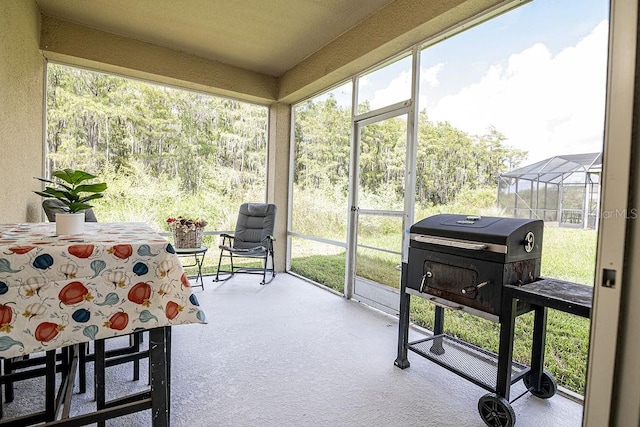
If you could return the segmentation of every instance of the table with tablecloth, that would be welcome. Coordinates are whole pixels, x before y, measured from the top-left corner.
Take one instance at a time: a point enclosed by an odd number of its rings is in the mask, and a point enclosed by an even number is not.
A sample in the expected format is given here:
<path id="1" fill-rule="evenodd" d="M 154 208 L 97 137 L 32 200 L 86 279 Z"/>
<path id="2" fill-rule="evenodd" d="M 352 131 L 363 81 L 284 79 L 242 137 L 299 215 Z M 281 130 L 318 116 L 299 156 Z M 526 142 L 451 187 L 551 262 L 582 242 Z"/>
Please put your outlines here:
<path id="1" fill-rule="evenodd" d="M 84 234 L 56 236 L 54 223 L 24 223 L 20 224 L 0 224 L 0 358 L 8 358 L 55 349 L 85 342 L 175 325 L 205 322 L 205 317 L 172 245 L 144 223 L 86 223 Z"/>

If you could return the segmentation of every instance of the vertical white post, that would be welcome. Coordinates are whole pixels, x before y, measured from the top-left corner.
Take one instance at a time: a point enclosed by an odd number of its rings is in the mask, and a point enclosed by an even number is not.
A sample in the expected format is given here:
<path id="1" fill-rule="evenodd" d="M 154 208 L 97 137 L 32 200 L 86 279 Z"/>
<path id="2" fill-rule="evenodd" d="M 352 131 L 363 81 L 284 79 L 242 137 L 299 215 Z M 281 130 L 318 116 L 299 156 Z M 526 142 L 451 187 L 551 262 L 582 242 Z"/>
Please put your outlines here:
<path id="1" fill-rule="evenodd" d="M 357 114 L 358 90 L 358 79 L 356 75 L 352 80 L 353 89 L 352 92 L 352 101 L 350 155 L 350 169 L 349 174 L 350 178 L 348 202 L 349 215 L 348 215 L 347 238 L 347 249 L 345 271 L 344 295 L 348 300 L 353 297 L 355 282 L 356 270 L 357 218 L 358 183 L 359 177 L 358 164 L 359 152 L 358 139 L 359 127 L 354 120 Z"/>
<path id="2" fill-rule="evenodd" d="M 638 370 L 623 372 L 616 363 L 625 363 L 630 367 L 638 367 L 638 354 L 637 325 L 627 321 L 620 332 L 619 328 L 621 316 L 620 306 L 623 293 L 634 296 L 636 301 L 640 300 L 635 286 L 640 275 L 637 270 L 639 255 L 635 252 L 635 259 L 625 260 L 628 228 L 635 229 L 637 234 L 636 219 L 613 213 L 626 212 L 629 206 L 630 160 L 632 152 L 634 124 L 634 103 L 639 102 L 636 89 L 637 74 L 638 0 L 611 0 L 609 51 L 602 179 L 602 208 L 611 214 L 604 217 L 599 226 L 597 261 L 586 386 L 584 423 L 586 427 L 639 425 L 638 401 L 639 379 Z M 618 336 L 626 331 L 625 339 L 618 343 Z M 630 246 L 637 246 L 632 238 Z M 634 393 L 625 394 L 626 389 Z M 629 272 L 629 278 L 623 276 Z M 628 411 L 620 412 L 621 408 Z"/>

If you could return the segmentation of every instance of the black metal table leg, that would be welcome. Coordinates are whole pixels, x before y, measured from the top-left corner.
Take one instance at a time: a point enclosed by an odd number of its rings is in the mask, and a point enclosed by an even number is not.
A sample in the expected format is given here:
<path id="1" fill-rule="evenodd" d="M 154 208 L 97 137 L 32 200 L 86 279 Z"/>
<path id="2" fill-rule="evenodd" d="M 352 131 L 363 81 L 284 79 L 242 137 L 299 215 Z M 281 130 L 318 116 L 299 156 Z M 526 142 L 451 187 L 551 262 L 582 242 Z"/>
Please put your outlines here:
<path id="1" fill-rule="evenodd" d="M 63 347 L 60 349 L 61 355 L 60 353 L 61 378 L 61 382 L 65 383 L 69 370 L 70 357 L 69 350 L 70 352 L 69 347 Z"/>
<path id="2" fill-rule="evenodd" d="M 129 336 L 130 344 L 131 349 L 134 353 L 138 353 L 140 350 L 142 332 L 135 332 Z M 135 359 L 133 362 L 133 380 L 138 382 L 140 375 L 140 359 Z"/>
<path id="3" fill-rule="evenodd" d="M 399 328 L 398 339 L 398 348 L 397 357 L 393 364 L 402 369 L 408 368 L 410 364 L 408 360 L 407 353 L 410 306 L 410 295 L 406 293 L 406 287 L 407 265 L 406 263 L 402 263 L 400 298 Z"/>
<path id="4" fill-rule="evenodd" d="M 151 370 L 151 388 L 152 410 L 152 422 L 154 427 L 169 427 L 169 406 L 168 402 L 169 396 L 168 390 L 167 359 L 167 352 L 166 343 L 167 333 L 164 327 L 150 329 L 149 336 L 149 355 Z"/>
<path id="5" fill-rule="evenodd" d="M 78 368 L 78 357 L 79 345 L 77 344 L 67 347 L 65 354 L 66 359 L 62 367 L 67 372 L 63 372 L 62 379 L 58 392 L 58 396 L 56 404 L 56 420 L 60 414 L 62 419 L 68 418 L 70 412 L 73 389 Z"/>
<path id="6" fill-rule="evenodd" d="M 86 378 L 87 350 L 89 343 L 83 343 L 79 343 L 78 348 L 78 355 L 79 373 L 78 371 L 79 379 L 79 393 L 83 395 L 86 391 Z"/>
<path id="7" fill-rule="evenodd" d="M 4 405 L 3 398 L 2 386 L 0 384 L 0 420 L 4 417 L 3 408 Z M 0 363 L 4 362 L 0 360 Z"/>
<path id="8" fill-rule="evenodd" d="M 176 248 L 176 253 L 181 257 L 188 257 L 192 255 L 194 258 L 194 264 L 183 264 L 183 268 L 190 267 L 197 267 L 197 271 L 195 277 L 195 285 L 192 287 L 201 287 L 204 291 L 204 285 L 202 273 L 202 268 L 204 260 L 206 255 L 207 248 L 203 246 L 202 247 L 193 249 L 186 249 Z M 216 281 L 218 280 L 218 276 L 216 274 Z M 197 284 L 199 280 L 200 284 Z"/>
<path id="9" fill-rule="evenodd" d="M 164 327 L 165 333 L 165 345 L 166 361 L 167 383 L 167 416 L 170 421 L 171 403 L 171 358 L 172 354 L 171 349 L 171 338 L 172 332 L 171 327 L 167 326 L 168 327 Z"/>
<path id="10" fill-rule="evenodd" d="M 202 266 L 206 252 L 205 252 L 199 259 L 197 255 L 194 255 L 196 259 L 196 262 L 198 271 L 196 279 L 196 287 L 199 279 L 200 281 L 200 288 L 201 286 L 204 291 L 204 287 L 202 273 Z"/>
<path id="11" fill-rule="evenodd" d="M 56 378 L 56 350 L 50 350 L 46 352 L 46 360 L 45 364 L 46 368 L 45 379 L 45 417 L 46 421 L 52 421 L 55 419 L 56 411 Z"/>
<path id="12" fill-rule="evenodd" d="M 96 402 L 96 409 L 99 411 L 106 407 L 105 378 L 106 363 L 105 350 L 105 339 L 99 339 L 94 341 L 94 353 L 95 357 L 94 362 L 94 394 Z M 98 427 L 105 427 L 105 421 L 103 420 L 97 423 Z"/>
<path id="13" fill-rule="evenodd" d="M 4 384 L 5 392 L 5 402 L 8 403 L 13 402 L 14 398 L 14 393 L 13 382 L 7 382 Z M 12 359 L 8 358 L 3 361 L 4 365 L 4 374 L 9 374 L 13 372 Z"/>

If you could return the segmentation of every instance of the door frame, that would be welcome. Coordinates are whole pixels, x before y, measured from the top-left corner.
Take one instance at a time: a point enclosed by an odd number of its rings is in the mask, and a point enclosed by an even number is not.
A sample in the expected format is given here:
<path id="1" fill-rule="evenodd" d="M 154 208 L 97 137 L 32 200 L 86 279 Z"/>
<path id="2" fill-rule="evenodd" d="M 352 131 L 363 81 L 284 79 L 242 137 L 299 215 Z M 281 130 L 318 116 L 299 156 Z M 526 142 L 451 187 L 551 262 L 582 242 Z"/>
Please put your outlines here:
<path id="1" fill-rule="evenodd" d="M 358 205 L 360 177 L 360 149 L 361 131 L 366 126 L 404 115 L 407 115 L 407 133 L 410 114 L 412 110 L 412 103 L 410 99 L 376 111 L 364 114 L 359 117 L 354 117 L 351 150 L 349 197 L 349 208 L 348 231 L 346 264 L 345 285 L 345 295 L 350 299 L 355 295 L 357 247 L 358 243 L 357 235 L 358 229 L 359 209 Z M 405 200 L 405 210 L 403 214 L 403 223 L 406 219 L 407 214 L 406 209 L 407 204 Z M 406 189 L 407 172 L 405 164 L 404 184 Z M 410 142 L 408 137 L 406 145 L 408 151 Z M 373 210 L 367 210 L 367 214 L 373 214 Z M 405 193 L 405 198 L 413 196 Z M 402 249 L 405 245 L 403 236 Z"/>
<path id="2" fill-rule="evenodd" d="M 609 47 L 606 97 L 601 206 L 602 212 L 609 214 L 601 216 L 598 233 L 598 243 L 585 396 L 583 425 L 591 427 L 610 425 L 614 415 L 611 410 L 615 405 L 616 376 L 623 376 L 616 368 L 621 304 L 624 287 L 632 284 L 623 275 L 626 271 L 625 261 L 627 229 L 635 218 L 628 215 L 629 188 L 631 172 L 631 149 L 633 142 L 633 114 L 635 97 L 638 4 L 638 0 L 612 0 L 610 4 Z M 637 425 L 640 417 L 636 410 L 616 421 Z M 611 271 L 616 276 L 610 277 Z"/>
<path id="3" fill-rule="evenodd" d="M 354 294 L 356 274 L 357 216 L 357 208 L 359 177 L 359 138 L 361 127 L 407 113 L 407 138 L 404 181 L 405 187 L 405 196 L 403 224 L 405 228 L 402 241 L 402 261 L 406 262 L 408 256 L 409 234 L 409 227 L 413 224 L 415 201 L 415 160 L 417 152 L 417 131 L 418 111 L 416 107 L 419 94 L 420 45 L 414 45 L 411 50 L 412 63 L 411 82 L 411 98 L 386 107 L 361 114 L 358 114 L 358 82 L 360 77 L 372 71 L 368 70 L 353 76 L 352 81 L 352 109 L 351 114 L 352 122 L 350 148 L 350 159 L 348 207 L 349 211 L 347 229 L 347 247 L 345 265 L 344 294 L 347 299 L 353 298 Z M 396 58 L 401 57 L 404 53 L 399 53 Z"/>

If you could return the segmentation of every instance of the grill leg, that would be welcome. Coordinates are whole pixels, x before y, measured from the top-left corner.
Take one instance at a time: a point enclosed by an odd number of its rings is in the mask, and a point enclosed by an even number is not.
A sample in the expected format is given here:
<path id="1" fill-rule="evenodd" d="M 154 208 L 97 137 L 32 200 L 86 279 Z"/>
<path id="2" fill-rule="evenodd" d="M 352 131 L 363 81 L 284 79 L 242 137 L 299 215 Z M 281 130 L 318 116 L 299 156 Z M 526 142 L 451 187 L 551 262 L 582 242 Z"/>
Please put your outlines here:
<path id="1" fill-rule="evenodd" d="M 408 360 L 407 353 L 408 335 L 409 323 L 410 295 L 406 293 L 406 287 L 407 265 L 406 263 L 402 263 L 402 274 L 400 296 L 399 330 L 398 337 L 398 351 L 396 360 L 394 361 L 394 365 L 402 369 L 408 368 L 410 364 Z"/>
<path id="2" fill-rule="evenodd" d="M 437 355 L 442 355 L 445 351 L 443 345 L 443 337 L 438 337 L 444 333 L 444 308 L 439 306 L 435 306 L 434 325 L 434 335 L 436 338 L 431 342 L 433 343 L 429 351 Z"/>
<path id="3" fill-rule="evenodd" d="M 541 388 L 541 380 L 544 367 L 544 357 L 546 333 L 546 327 L 547 307 L 535 306 L 534 327 L 532 342 L 531 371 L 530 378 L 530 384 L 534 391 L 539 391 Z"/>
<path id="4" fill-rule="evenodd" d="M 513 342 L 515 323 L 516 307 L 517 301 L 513 297 L 511 290 L 505 288 L 502 292 L 502 302 L 500 318 L 500 335 L 498 361 L 497 373 L 496 390 L 497 395 L 509 400 L 511 382 L 512 364 Z"/>

